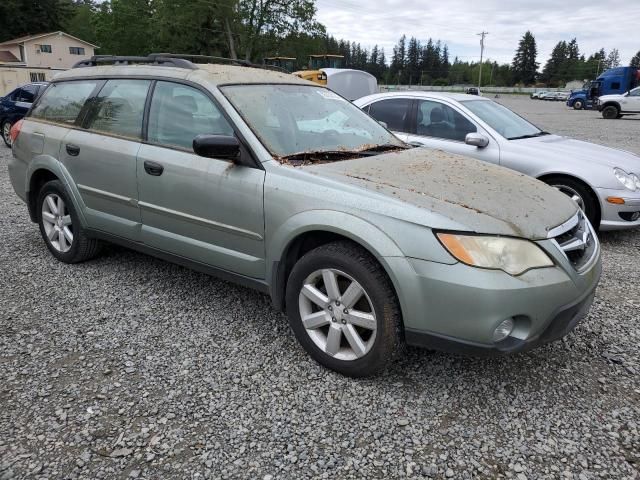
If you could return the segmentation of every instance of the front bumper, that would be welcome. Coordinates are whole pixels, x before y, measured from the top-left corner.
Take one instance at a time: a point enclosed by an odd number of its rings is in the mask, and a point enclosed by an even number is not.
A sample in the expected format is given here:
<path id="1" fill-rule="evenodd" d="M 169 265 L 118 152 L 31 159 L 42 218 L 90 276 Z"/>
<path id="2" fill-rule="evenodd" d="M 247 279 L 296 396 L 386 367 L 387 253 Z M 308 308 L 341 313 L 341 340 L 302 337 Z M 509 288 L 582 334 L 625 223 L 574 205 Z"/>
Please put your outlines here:
<path id="1" fill-rule="evenodd" d="M 591 263 L 580 273 L 576 272 L 560 251 L 553 255 L 556 262 L 556 267 L 531 270 L 515 278 L 501 271 L 474 268 L 458 263 L 449 265 L 414 259 L 404 259 L 412 268 L 396 277 L 404 321 L 406 342 L 411 345 L 446 351 L 471 354 L 500 354 L 527 350 L 541 344 L 557 340 L 573 329 L 589 310 L 601 272 L 599 248 Z M 509 318 L 513 319 L 516 326 L 511 335 L 501 342 L 493 342 L 493 332 L 499 324 Z M 551 253 L 552 247 L 545 248 Z"/>
<path id="2" fill-rule="evenodd" d="M 629 220 L 629 215 L 640 211 L 640 191 L 632 192 L 629 190 L 620 190 L 597 188 L 597 193 L 600 199 L 601 211 L 601 216 L 600 231 L 626 229 L 640 227 L 640 218 L 634 221 Z M 607 197 L 615 197 L 624 199 L 625 204 L 612 204 L 607 201 Z"/>

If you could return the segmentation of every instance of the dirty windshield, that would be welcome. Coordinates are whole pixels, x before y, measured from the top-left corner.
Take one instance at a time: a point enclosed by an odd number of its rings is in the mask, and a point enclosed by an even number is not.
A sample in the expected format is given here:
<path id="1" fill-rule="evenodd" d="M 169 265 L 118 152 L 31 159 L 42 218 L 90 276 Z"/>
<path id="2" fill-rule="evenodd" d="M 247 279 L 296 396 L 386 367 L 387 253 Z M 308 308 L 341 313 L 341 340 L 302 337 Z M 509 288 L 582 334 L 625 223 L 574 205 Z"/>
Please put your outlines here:
<path id="1" fill-rule="evenodd" d="M 223 93 L 239 112 L 250 127 L 274 157 L 280 160 L 319 161 L 333 161 L 407 148 L 405 144 L 397 139 L 378 123 L 351 103 L 327 89 L 312 86 L 268 84 L 270 85 L 238 85 L 222 87 Z"/>

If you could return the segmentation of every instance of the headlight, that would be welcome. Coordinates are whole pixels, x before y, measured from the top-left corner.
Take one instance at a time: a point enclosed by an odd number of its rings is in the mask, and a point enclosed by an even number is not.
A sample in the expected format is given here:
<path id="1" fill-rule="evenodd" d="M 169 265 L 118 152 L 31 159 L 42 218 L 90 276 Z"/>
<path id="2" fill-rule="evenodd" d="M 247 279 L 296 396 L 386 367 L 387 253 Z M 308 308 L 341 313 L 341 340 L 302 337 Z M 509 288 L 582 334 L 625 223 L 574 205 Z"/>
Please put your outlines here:
<path id="1" fill-rule="evenodd" d="M 447 233 L 437 233 L 438 238 L 444 246 L 455 258 L 464 263 L 472 266 L 491 269 L 500 269 L 512 275 L 519 275 L 530 269 L 553 266 L 553 262 L 543 250 L 532 242 L 527 240 L 504 237 L 481 236 Z"/>
<path id="2" fill-rule="evenodd" d="M 634 181 L 636 188 L 636 189 L 640 189 L 640 177 L 634 174 L 631 174 L 631 176 Z"/>
<path id="3" fill-rule="evenodd" d="M 640 188 L 640 182 L 637 176 L 633 175 L 634 174 L 629 174 L 619 168 L 615 168 L 614 173 L 617 179 L 628 189 L 632 191 L 636 191 L 636 188 Z"/>

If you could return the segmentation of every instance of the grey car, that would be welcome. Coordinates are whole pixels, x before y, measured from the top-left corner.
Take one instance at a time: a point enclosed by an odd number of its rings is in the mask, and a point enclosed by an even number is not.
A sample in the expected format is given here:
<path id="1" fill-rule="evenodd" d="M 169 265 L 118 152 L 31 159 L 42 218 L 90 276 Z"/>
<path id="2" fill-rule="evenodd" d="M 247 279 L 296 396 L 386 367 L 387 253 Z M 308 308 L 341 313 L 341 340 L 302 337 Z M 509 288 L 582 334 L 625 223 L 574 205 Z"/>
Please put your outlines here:
<path id="1" fill-rule="evenodd" d="M 572 198 L 579 204 L 595 227 L 604 230 L 635 228 L 640 226 L 640 157 L 632 153 L 548 133 L 538 128 L 502 105 L 489 99 L 466 95 L 415 91 L 377 94 L 359 99 L 354 102 L 376 119 L 384 122 L 401 139 L 410 143 L 464 155 L 519 171 L 552 185 Z"/>
<path id="2" fill-rule="evenodd" d="M 9 172 L 16 194 L 23 199 L 51 254 L 62 262 L 76 263 L 96 256 L 102 241 L 117 243 L 269 293 L 276 308 L 285 311 L 297 340 L 317 362 L 349 376 L 365 376 L 379 371 L 400 352 L 404 343 L 438 349 L 474 353 L 510 353 L 524 350 L 565 336 L 588 311 L 601 271 L 599 243 L 590 225 L 574 202 L 553 188 L 516 172 L 454 155 L 410 147 L 348 101 L 325 88 L 287 74 L 229 65 L 197 65 L 180 58 L 156 56 L 131 59 L 93 59 L 57 76 L 20 125 L 16 126 Z"/>

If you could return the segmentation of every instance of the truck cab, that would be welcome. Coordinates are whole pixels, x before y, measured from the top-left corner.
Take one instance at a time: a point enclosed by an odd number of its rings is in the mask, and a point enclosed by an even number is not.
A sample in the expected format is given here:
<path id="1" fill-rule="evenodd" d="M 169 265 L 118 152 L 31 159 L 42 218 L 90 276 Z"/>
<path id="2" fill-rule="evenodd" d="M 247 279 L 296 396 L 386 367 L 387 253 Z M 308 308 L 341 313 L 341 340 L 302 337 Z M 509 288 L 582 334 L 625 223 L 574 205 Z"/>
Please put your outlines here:
<path id="1" fill-rule="evenodd" d="M 606 95 L 621 95 L 631 90 L 640 85 L 640 70 L 635 67 L 617 67 L 604 72 L 593 81 L 585 83 L 583 89 L 572 92 L 566 104 L 571 107 L 577 110 L 594 108 L 596 100 L 600 97 Z"/>

